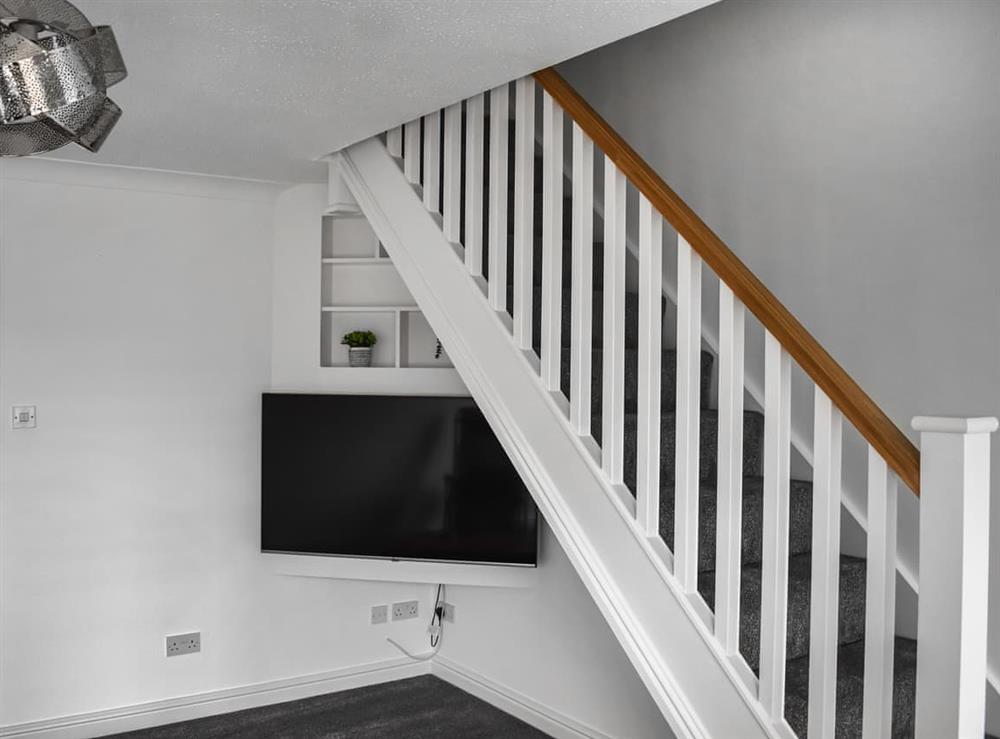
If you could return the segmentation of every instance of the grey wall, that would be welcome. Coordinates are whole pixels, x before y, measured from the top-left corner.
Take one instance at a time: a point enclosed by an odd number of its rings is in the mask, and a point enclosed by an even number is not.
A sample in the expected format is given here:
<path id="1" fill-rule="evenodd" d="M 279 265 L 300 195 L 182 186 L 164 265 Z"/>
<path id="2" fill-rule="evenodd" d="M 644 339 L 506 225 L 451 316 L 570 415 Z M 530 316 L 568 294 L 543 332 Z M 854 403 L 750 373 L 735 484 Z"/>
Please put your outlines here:
<path id="1" fill-rule="evenodd" d="M 930 2 L 729 0 L 565 63 L 559 70 L 665 178 L 799 318 L 905 431 L 916 414 L 1000 415 L 1000 71 L 1000 2 L 965 0 Z M 993 494 L 991 609 L 1000 614 L 1000 496 Z M 1000 618 L 992 618 L 991 665 L 1000 665 Z M 1000 439 L 994 439 L 993 477 L 1000 481 Z M 912 529 L 915 521 L 904 514 L 903 525 Z"/>

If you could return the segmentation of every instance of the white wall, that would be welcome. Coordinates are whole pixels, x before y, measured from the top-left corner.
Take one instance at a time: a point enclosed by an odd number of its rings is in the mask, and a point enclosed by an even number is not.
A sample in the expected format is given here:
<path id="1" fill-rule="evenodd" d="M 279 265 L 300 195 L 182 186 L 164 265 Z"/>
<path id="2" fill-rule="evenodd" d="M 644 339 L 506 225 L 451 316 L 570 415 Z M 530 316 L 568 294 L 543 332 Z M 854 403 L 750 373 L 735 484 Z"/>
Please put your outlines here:
<path id="1" fill-rule="evenodd" d="M 368 605 L 418 597 L 429 608 L 429 587 L 272 576 L 263 570 L 258 554 L 259 482 L 259 394 L 270 387 L 273 189 L 239 182 L 32 160 L 0 163 L 0 405 L 37 404 L 38 429 L 14 431 L 0 423 L 0 727 L 360 665 L 399 657 L 383 639 L 388 632 L 419 650 L 426 642 L 423 620 L 379 628 L 367 626 Z M 165 659 L 164 634 L 201 630 L 202 654 Z"/>
<path id="2" fill-rule="evenodd" d="M 996 131 L 1000 122 L 1000 99 L 993 93 L 1000 68 L 1000 4 L 970 0 L 905 3 L 869 1 L 738 2 L 729 0 L 573 60 L 559 68 L 572 84 L 665 178 L 793 312 L 901 428 L 907 431 L 913 415 L 1000 415 L 1000 306 L 996 284 L 1000 266 Z M 1000 610 L 1000 496 L 993 493 L 991 611 Z M 914 567 L 916 501 L 908 494 L 901 497 L 901 546 Z M 1000 665 L 1000 618 L 991 618 L 990 665 Z M 994 439 L 993 477 L 1000 481 L 1000 439 Z"/>
<path id="3" fill-rule="evenodd" d="M 551 532 L 543 529 L 538 587 L 530 589 L 511 589 L 452 587 L 447 590 L 447 600 L 456 606 L 456 623 L 447 625 L 440 655 L 447 660 L 542 705 L 587 727 L 594 736 L 662 739 L 673 734 Z"/>

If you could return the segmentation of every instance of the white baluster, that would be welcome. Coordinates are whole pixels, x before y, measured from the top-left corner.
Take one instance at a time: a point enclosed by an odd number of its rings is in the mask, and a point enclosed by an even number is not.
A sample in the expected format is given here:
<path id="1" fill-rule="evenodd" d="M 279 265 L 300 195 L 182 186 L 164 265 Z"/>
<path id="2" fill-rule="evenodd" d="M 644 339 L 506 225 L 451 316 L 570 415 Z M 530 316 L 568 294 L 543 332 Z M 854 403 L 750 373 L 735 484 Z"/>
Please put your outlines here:
<path id="1" fill-rule="evenodd" d="M 424 116 L 423 177 L 423 201 L 426 208 L 433 213 L 438 213 L 441 192 L 440 187 L 440 147 L 441 121 L 440 110 Z"/>
<path id="2" fill-rule="evenodd" d="M 534 160 L 535 138 L 535 90 L 534 81 L 530 76 L 518 79 L 515 86 L 516 102 L 515 141 L 514 232 L 514 324 L 513 331 L 515 344 L 522 350 L 532 350 L 533 269 L 534 233 Z"/>
<path id="3" fill-rule="evenodd" d="M 766 331 L 765 348 L 765 410 L 762 573 L 762 587 L 759 698 L 773 721 L 783 718 L 786 657 L 787 614 L 790 457 L 790 356 L 770 333 Z"/>
<path id="4" fill-rule="evenodd" d="M 491 306 L 497 311 L 506 311 L 507 290 L 508 239 L 507 216 L 508 184 L 508 138 L 509 116 L 509 90 L 506 84 L 490 90 L 490 119 L 489 216 L 489 274 L 488 293 Z"/>
<path id="5" fill-rule="evenodd" d="M 417 119 L 404 124 L 404 173 L 408 181 L 413 184 L 420 184 L 421 158 L 421 120 Z"/>
<path id="6" fill-rule="evenodd" d="M 701 306 L 701 259 L 684 239 L 678 235 L 676 428 L 675 469 L 674 573 L 686 593 L 697 593 L 699 512 L 700 398 Z"/>
<path id="7" fill-rule="evenodd" d="M 637 522 L 647 537 L 659 537 L 661 390 L 662 326 L 662 219 L 643 194 L 639 194 L 639 243 L 638 364 L 637 473 L 636 500 Z"/>
<path id="8" fill-rule="evenodd" d="M 540 354 L 542 383 L 550 391 L 557 392 L 561 391 L 561 332 L 563 217 L 563 110 L 546 91 L 543 95 L 543 229 L 541 350 Z"/>
<path id="9" fill-rule="evenodd" d="M 593 282 L 593 142 L 574 122 L 573 130 L 572 249 L 571 367 L 570 414 L 571 423 L 579 435 L 591 436 L 591 396 L 593 337 L 592 320 Z"/>
<path id="10" fill-rule="evenodd" d="M 868 460 L 868 489 L 867 512 L 868 519 L 866 581 L 866 607 L 863 714 L 862 739 L 880 739 L 891 736 L 892 714 L 895 619 L 896 547 L 897 535 L 897 480 L 882 457 L 869 445 Z"/>
<path id="11" fill-rule="evenodd" d="M 444 118 L 444 153 L 443 207 L 442 211 L 444 234 L 450 243 L 460 243 L 461 195 L 461 141 L 462 137 L 461 104 L 457 103 L 445 109 Z"/>
<path id="12" fill-rule="evenodd" d="M 912 427 L 921 433 L 919 556 L 919 587 L 915 735 L 916 739 L 938 739 L 942 737 L 977 738 L 984 736 L 988 601 L 990 434 L 997 429 L 997 418 L 938 418 L 914 417 Z"/>
<path id="13" fill-rule="evenodd" d="M 841 480 L 842 458 L 842 415 L 818 385 L 815 389 L 814 426 L 814 463 L 812 547 L 812 576 L 811 580 L 808 715 L 808 736 L 817 739 L 834 739 L 835 733 L 839 605 Z"/>
<path id="14" fill-rule="evenodd" d="M 612 484 L 623 484 L 624 458 L 624 371 L 626 220 L 626 179 L 610 158 L 604 158 L 604 276 L 603 280 L 604 298 L 602 320 L 603 324 L 602 395 L 602 467 Z"/>
<path id="15" fill-rule="evenodd" d="M 397 126 L 390 129 L 386 132 L 386 147 L 389 154 L 396 158 L 402 157 L 402 136 L 403 138 L 402 126 Z"/>
<path id="16" fill-rule="evenodd" d="M 483 173 L 484 151 L 484 96 L 480 94 L 466 100 L 466 127 L 465 230 L 465 260 L 467 269 L 473 277 L 480 277 L 483 273 L 482 244 L 483 234 Z"/>
<path id="17" fill-rule="evenodd" d="M 742 534 L 743 459 L 743 426 L 745 311 L 743 305 L 724 282 L 720 281 L 719 384 L 718 514 L 715 613 L 715 634 L 727 656 L 737 654 L 739 647 L 739 626 Z"/>

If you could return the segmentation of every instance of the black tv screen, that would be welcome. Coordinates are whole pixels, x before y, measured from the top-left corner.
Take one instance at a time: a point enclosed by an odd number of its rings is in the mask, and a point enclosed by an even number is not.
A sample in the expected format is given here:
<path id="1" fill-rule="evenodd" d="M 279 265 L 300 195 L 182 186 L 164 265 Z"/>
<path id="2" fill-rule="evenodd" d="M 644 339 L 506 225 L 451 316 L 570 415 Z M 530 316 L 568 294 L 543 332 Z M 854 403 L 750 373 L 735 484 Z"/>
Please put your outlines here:
<path id="1" fill-rule="evenodd" d="M 472 398 L 456 397 L 264 394 L 262 421 L 262 497 L 261 548 L 265 552 L 524 565 L 537 564 L 537 510 L 525 486 Z"/>

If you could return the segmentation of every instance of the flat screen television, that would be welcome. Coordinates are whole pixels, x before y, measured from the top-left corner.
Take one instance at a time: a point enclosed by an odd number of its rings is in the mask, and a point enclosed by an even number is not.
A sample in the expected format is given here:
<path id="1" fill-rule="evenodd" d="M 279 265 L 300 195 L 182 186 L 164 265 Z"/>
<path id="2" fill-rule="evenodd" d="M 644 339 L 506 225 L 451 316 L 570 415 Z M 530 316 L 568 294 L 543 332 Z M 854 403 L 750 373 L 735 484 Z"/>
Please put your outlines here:
<path id="1" fill-rule="evenodd" d="M 460 397 L 270 394 L 263 394 L 262 435 L 261 547 L 264 552 L 534 566 L 537 562 L 538 512 L 530 495 L 473 399 Z"/>

